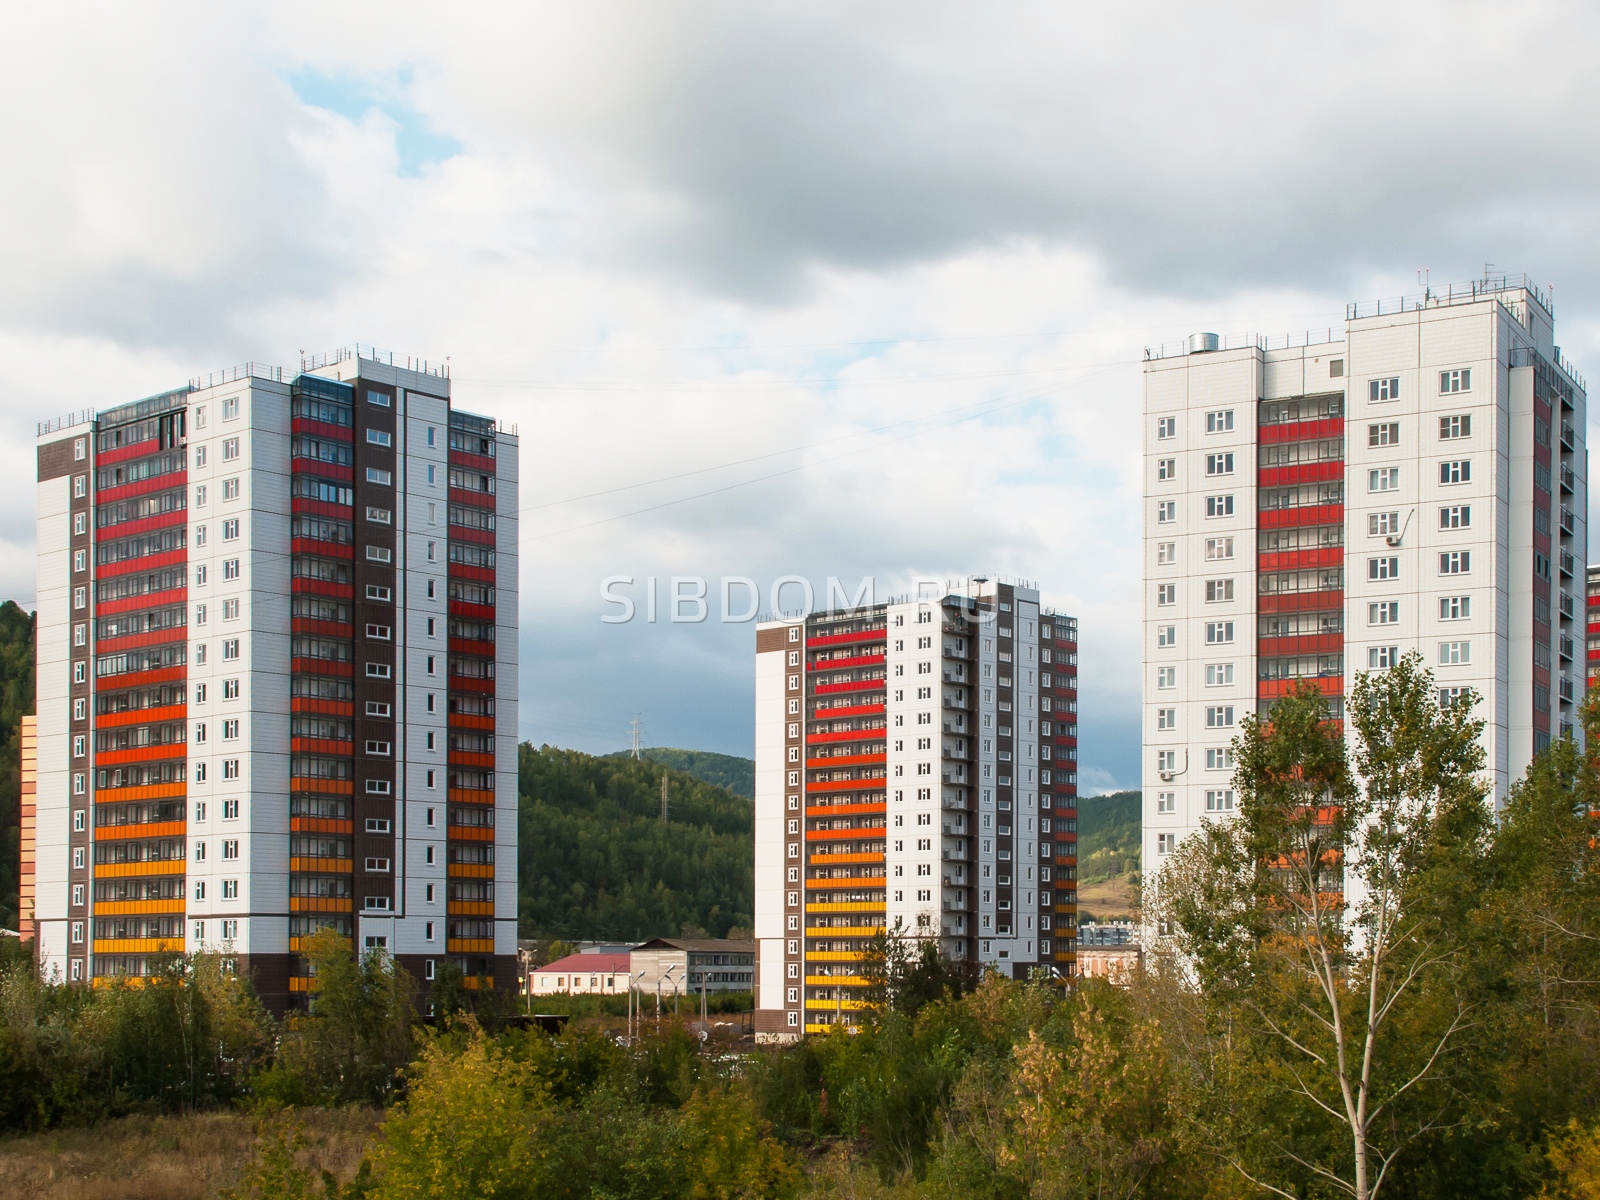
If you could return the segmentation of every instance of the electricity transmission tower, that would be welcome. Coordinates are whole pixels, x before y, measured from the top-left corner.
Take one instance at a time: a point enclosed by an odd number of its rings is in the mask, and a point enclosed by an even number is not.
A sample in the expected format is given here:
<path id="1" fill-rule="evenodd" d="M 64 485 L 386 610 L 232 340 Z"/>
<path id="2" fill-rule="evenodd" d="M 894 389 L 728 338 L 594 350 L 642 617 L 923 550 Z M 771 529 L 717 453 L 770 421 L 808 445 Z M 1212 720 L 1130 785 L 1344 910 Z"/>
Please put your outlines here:
<path id="1" fill-rule="evenodd" d="M 642 727 L 639 714 L 635 714 L 629 721 L 631 746 L 630 755 L 635 760 L 642 759 L 641 748 Z"/>
<path id="2" fill-rule="evenodd" d="M 669 781 L 667 773 L 663 772 L 660 785 L 661 819 L 664 823 L 669 820 Z"/>

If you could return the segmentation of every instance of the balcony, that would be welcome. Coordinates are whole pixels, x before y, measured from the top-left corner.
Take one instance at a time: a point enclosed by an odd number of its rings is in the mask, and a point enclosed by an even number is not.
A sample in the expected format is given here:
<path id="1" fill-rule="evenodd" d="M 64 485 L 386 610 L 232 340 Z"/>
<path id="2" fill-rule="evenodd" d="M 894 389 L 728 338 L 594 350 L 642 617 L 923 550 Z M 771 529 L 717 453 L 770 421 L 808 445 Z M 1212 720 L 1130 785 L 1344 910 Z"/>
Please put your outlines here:
<path id="1" fill-rule="evenodd" d="M 1573 555 L 1568 551 L 1563 549 L 1560 553 L 1559 558 L 1560 570 L 1563 575 L 1570 577 L 1574 576 L 1575 572 L 1575 560 Z"/>
<path id="2" fill-rule="evenodd" d="M 1570 493 L 1575 492 L 1575 472 L 1571 466 L 1563 464 L 1560 469 L 1560 482 L 1563 491 Z"/>
<path id="3" fill-rule="evenodd" d="M 1558 689 L 1561 700 L 1569 702 L 1574 701 L 1574 686 L 1572 677 L 1563 675 L 1560 680 Z"/>
<path id="4" fill-rule="evenodd" d="M 1560 655 L 1563 659 L 1570 661 L 1574 656 L 1574 643 L 1571 637 L 1564 634 L 1559 638 L 1558 646 Z"/>
<path id="5" fill-rule="evenodd" d="M 1563 505 L 1561 509 L 1559 522 L 1562 531 L 1570 535 L 1575 533 L 1575 515 L 1570 509 Z"/>
<path id="6" fill-rule="evenodd" d="M 1575 615 L 1575 603 L 1572 596 L 1563 588 L 1560 593 L 1559 602 L 1559 608 L 1562 615 L 1567 618 L 1572 619 Z"/>
<path id="7" fill-rule="evenodd" d="M 1561 422 L 1560 437 L 1561 443 L 1564 448 L 1570 451 L 1575 449 L 1575 433 L 1571 424 L 1564 420 Z"/>

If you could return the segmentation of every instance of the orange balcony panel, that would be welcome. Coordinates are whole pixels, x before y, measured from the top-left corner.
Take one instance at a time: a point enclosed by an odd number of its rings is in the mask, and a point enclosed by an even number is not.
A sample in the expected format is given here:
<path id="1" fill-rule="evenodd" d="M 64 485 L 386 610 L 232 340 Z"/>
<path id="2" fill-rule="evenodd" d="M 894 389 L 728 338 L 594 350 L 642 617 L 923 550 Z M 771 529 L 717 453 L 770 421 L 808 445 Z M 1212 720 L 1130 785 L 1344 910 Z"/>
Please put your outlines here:
<path id="1" fill-rule="evenodd" d="M 872 852 L 860 852 L 828 854 L 819 851 L 810 855 L 807 861 L 811 864 L 819 866 L 844 865 L 858 863 L 884 863 L 886 858 L 884 851 Z"/>
<path id="2" fill-rule="evenodd" d="M 354 829 L 354 822 L 350 820 L 296 816 L 290 819 L 291 832 L 323 833 L 353 835 Z"/>
<path id="3" fill-rule="evenodd" d="M 809 744 L 818 744 L 859 741 L 884 741 L 888 735 L 885 727 L 880 727 L 872 729 L 852 730 L 808 734 L 805 741 Z"/>
<path id="4" fill-rule="evenodd" d="M 290 912 L 299 912 L 349 913 L 353 911 L 353 900 L 349 898 L 335 898 L 290 896 Z"/>
<path id="5" fill-rule="evenodd" d="M 482 753 L 458 751 L 451 750 L 447 754 L 448 765 L 455 766 L 463 766 L 493 769 L 495 765 L 495 755 L 491 753 Z"/>
<path id="6" fill-rule="evenodd" d="M 469 789 L 451 788 L 446 790 L 449 803 L 471 803 L 489 805 L 494 805 L 496 798 L 496 794 L 493 790 L 481 789 Z"/>
<path id="7" fill-rule="evenodd" d="M 296 714 L 308 714 L 354 718 L 354 706 L 353 702 L 326 700 L 303 697 L 292 697 L 290 703 L 290 712 Z"/>
<path id="8" fill-rule="evenodd" d="M 485 716 L 453 713 L 448 715 L 448 727 L 453 728 L 471 729 L 487 731 L 493 731 L 495 727 L 495 718 L 491 716 Z"/>
<path id="9" fill-rule="evenodd" d="M 474 864 L 452 863 L 447 865 L 447 876 L 458 878 L 494 878 L 495 864 Z"/>
<path id="10" fill-rule="evenodd" d="M 104 692 L 128 690 L 150 687 L 159 684 L 186 681 L 186 666 L 172 666 L 100 678 L 97 682 L 97 691 Z"/>
<path id="11" fill-rule="evenodd" d="M 808 817 L 829 817 L 868 814 L 882 814 L 886 812 L 886 802 L 879 801 L 864 803 L 807 807 L 804 814 Z"/>
<path id="12" fill-rule="evenodd" d="M 349 757 L 354 755 L 354 742 L 317 738 L 291 737 L 290 753 L 320 755 L 340 757 Z"/>
<path id="13" fill-rule="evenodd" d="M 97 751 L 95 756 L 96 766 L 113 766 L 127 763 L 157 761 L 172 759 L 183 759 L 187 757 L 188 749 L 184 742 L 166 745 L 150 746 L 114 751 Z"/>
<path id="14" fill-rule="evenodd" d="M 183 913 L 185 909 L 185 901 L 181 897 L 167 900 L 122 901 L 95 902 L 94 911 L 97 916 L 162 914 Z"/>
<path id="15" fill-rule="evenodd" d="M 808 830 L 805 836 L 807 841 L 852 840 L 876 836 L 885 836 L 885 826 L 871 826 L 848 829 L 826 830 Z"/>
<path id="16" fill-rule="evenodd" d="M 494 954 L 494 940 L 490 939 L 447 939 L 447 953 L 471 953 Z"/>
<path id="17" fill-rule="evenodd" d="M 186 796 L 186 782 L 172 783 L 119 788 L 98 789 L 94 800 L 98 803 L 111 803 L 160 799 Z"/>
<path id="18" fill-rule="evenodd" d="M 338 795 L 354 795 L 353 780 L 322 779 L 306 777 L 290 777 L 290 791 Z"/>
<path id="19" fill-rule="evenodd" d="M 185 705 L 180 704 L 129 710 L 122 712 L 98 715 L 94 718 L 96 728 L 112 728 L 130 725 L 155 724 L 186 719 L 187 709 Z"/>
<path id="20" fill-rule="evenodd" d="M 353 873 L 353 860 L 311 857 L 292 857 L 290 861 L 290 871 L 296 873 L 341 874 L 347 875 Z"/>
<path id="21" fill-rule="evenodd" d="M 116 826 L 95 826 L 94 839 L 98 842 L 137 838 L 156 837 L 179 837 L 184 836 L 186 828 L 185 820 L 122 825 Z"/>
<path id="22" fill-rule="evenodd" d="M 115 878 L 163 875 L 185 875 L 186 862 L 182 859 L 145 862 L 113 864 L 94 864 L 91 872 L 94 878 Z"/>
<path id="23" fill-rule="evenodd" d="M 447 827 L 447 839 L 459 841 L 473 841 L 494 842 L 495 831 L 493 827 L 452 825 Z"/>
<path id="24" fill-rule="evenodd" d="M 447 915 L 471 916 L 494 916 L 494 902 L 447 901 Z"/>

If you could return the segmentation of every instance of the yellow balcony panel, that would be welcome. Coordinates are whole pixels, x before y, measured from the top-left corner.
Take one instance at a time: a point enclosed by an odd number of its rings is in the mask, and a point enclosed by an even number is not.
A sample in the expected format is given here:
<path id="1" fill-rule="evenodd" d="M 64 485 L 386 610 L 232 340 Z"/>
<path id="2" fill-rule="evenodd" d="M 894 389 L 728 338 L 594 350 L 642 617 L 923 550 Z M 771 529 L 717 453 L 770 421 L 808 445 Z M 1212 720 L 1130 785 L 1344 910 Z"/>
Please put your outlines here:
<path id="1" fill-rule="evenodd" d="M 452 863 L 447 866 L 447 877 L 456 878 L 494 878 L 495 864 L 474 864 Z"/>
<path id="2" fill-rule="evenodd" d="M 303 976 L 290 976 L 289 981 L 289 991 L 296 993 L 308 993 L 314 990 L 312 977 Z"/>
<path id="3" fill-rule="evenodd" d="M 838 1026 L 834 1024 L 807 1023 L 804 1028 L 807 1034 L 825 1035 Z M 859 1026 L 850 1024 L 846 1022 L 843 1027 L 852 1032 L 859 1030 Z"/>
<path id="4" fill-rule="evenodd" d="M 183 952 L 185 942 L 181 939 L 153 938 L 139 938 L 135 939 L 96 939 L 93 943 L 93 953 L 98 954 L 117 954 Z"/>
<path id="5" fill-rule="evenodd" d="M 490 939 L 447 939 L 447 953 L 473 953 L 492 954 L 494 950 L 494 940 Z"/>
<path id="6" fill-rule="evenodd" d="M 804 956 L 806 961 L 827 962 L 851 962 L 864 960 L 867 956 L 864 951 L 807 951 Z"/>
<path id="7" fill-rule="evenodd" d="M 848 1012 L 868 1010 L 873 1006 L 864 1001 L 854 999 L 834 1000 L 822 1000 L 806 999 L 805 1008 L 809 1010 L 826 1011 L 841 1011 Z"/>
<path id="8" fill-rule="evenodd" d="M 181 898 L 162 900 L 124 901 L 113 902 L 109 901 L 97 902 L 94 906 L 94 912 L 98 916 L 184 913 L 185 909 L 185 901 Z"/>
<path id="9" fill-rule="evenodd" d="M 882 924 L 875 925 L 832 927 L 807 927 L 806 936 L 811 939 L 826 938 L 870 938 L 884 932 L 886 926 Z"/>
<path id="10" fill-rule="evenodd" d="M 1077 911 L 1077 905 L 1073 904 L 1061 905 L 1059 904 L 1054 906 L 1054 913 L 1062 915 L 1076 915 Z"/>
<path id="11" fill-rule="evenodd" d="M 447 901 L 446 911 L 447 915 L 462 916 L 494 916 L 494 901 Z"/>
<path id="12" fill-rule="evenodd" d="M 830 987 L 834 986 L 849 987 L 864 987 L 871 986 L 875 981 L 859 976 L 815 976 L 807 975 L 804 982 L 809 986 Z"/>
<path id="13" fill-rule="evenodd" d="M 806 913 L 830 913 L 875 912 L 881 913 L 886 911 L 886 901 L 861 901 L 852 902 L 808 903 L 805 907 Z"/>

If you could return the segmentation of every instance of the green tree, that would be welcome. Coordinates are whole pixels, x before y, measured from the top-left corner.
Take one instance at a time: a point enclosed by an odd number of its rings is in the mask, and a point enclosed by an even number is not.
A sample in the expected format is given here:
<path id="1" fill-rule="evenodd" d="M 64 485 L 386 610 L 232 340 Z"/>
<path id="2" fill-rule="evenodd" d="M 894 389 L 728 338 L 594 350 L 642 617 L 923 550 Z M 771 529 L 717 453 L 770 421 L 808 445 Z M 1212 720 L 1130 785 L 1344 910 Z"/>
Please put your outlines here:
<path id="1" fill-rule="evenodd" d="M 1313 687 L 1280 700 L 1266 717 L 1248 719 L 1236 744 L 1240 812 L 1237 821 L 1207 827 L 1160 873 L 1156 915 L 1173 924 L 1208 996 L 1248 1036 L 1255 1079 L 1268 1096 L 1288 1094 L 1302 1106 L 1291 1120 L 1277 1122 L 1259 1164 L 1236 1152 L 1233 1165 L 1259 1186 L 1285 1197 L 1318 1185 L 1364 1200 L 1377 1196 L 1404 1150 L 1447 1122 L 1454 1099 L 1443 1080 L 1448 1057 L 1467 1029 L 1470 1000 L 1463 978 L 1468 897 L 1479 888 L 1488 829 L 1480 740 L 1484 723 L 1471 717 L 1472 694 L 1441 710 L 1432 678 L 1414 653 L 1388 672 L 1358 675 L 1347 705 L 1355 762 Z"/>
<path id="2" fill-rule="evenodd" d="M 412 1056 L 416 1015 L 411 1001 L 414 985 L 410 975 L 382 950 L 372 949 L 357 958 L 348 940 L 327 927 L 308 940 L 304 952 L 311 965 L 315 982 L 306 1016 L 293 1018 L 280 1050 L 274 1072 L 290 1075 L 290 1080 L 270 1079 L 270 1090 L 277 1094 L 296 1095 L 292 1080 L 298 1080 L 314 1097 L 333 1103 L 382 1103 L 392 1098 L 400 1082 L 400 1073 Z"/>

